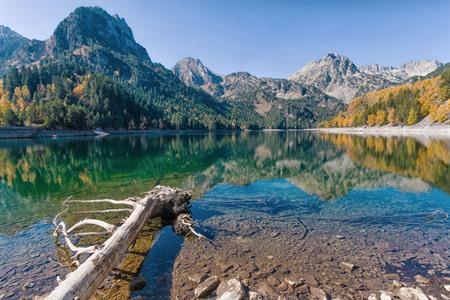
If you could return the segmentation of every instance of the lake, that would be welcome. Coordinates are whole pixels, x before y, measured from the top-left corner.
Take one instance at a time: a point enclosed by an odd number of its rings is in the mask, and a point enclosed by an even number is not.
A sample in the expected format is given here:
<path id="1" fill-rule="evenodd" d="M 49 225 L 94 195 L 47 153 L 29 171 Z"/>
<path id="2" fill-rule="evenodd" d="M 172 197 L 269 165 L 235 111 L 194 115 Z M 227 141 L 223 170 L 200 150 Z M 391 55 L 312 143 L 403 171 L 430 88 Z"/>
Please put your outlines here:
<path id="1" fill-rule="evenodd" d="M 0 140 L 0 299 L 15 299 L 49 292 L 57 285 L 56 276 L 63 278 L 68 271 L 67 252 L 52 236 L 53 228 L 52 219 L 63 208 L 62 202 L 69 197 L 76 199 L 124 198 L 142 193 L 159 184 L 188 189 L 193 191 L 192 215 L 199 223 L 198 230 L 214 242 L 176 236 L 168 226 L 158 231 L 162 224 L 153 224 L 154 232 L 158 232 L 151 250 L 145 258 L 141 273 L 147 280 L 146 287 L 132 294 L 147 299 L 192 299 L 196 283 L 187 277 L 194 275 L 238 278 L 252 290 L 267 294 L 269 298 L 284 295 L 302 299 L 319 288 L 335 298 L 366 299 L 374 291 L 393 289 L 393 280 L 412 286 L 419 286 L 429 295 L 449 295 L 444 286 L 450 284 L 450 224 L 448 218 L 450 211 L 450 141 L 424 138 L 366 137 L 289 131 L 285 132 L 261 132 L 161 134 L 68 139 Z M 304 281 L 295 288 L 285 284 L 285 279 L 302 277 Z"/>

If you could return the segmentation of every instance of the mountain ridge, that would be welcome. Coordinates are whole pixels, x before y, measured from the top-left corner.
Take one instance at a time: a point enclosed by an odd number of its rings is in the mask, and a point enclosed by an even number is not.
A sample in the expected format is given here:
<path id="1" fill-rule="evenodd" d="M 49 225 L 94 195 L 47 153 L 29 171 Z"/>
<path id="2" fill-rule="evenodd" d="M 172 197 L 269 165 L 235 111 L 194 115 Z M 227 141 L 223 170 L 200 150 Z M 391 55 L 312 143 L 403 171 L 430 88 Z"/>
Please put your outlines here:
<path id="1" fill-rule="evenodd" d="M 74 92 L 77 84 L 89 85 L 93 78 L 103 83 L 111 81 L 108 88 L 125 89 L 128 96 L 143 112 L 132 115 L 125 109 L 122 126 L 133 128 L 140 122 L 142 126 L 177 127 L 201 126 L 211 128 L 300 128 L 314 126 L 317 122 L 329 117 L 345 107 L 343 103 L 355 96 L 397 83 L 387 77 L 396 75 L 395 68 L 378 65 L 357 67 L 348 57 L 337 54 L 329 54 L 317 61 L 311 62 L 287 79 L 255 76 L 247 72 L 237 72 L 221 75 L 210 70 L 198 59 L 190 57 L 180 61 L 170 70 L 152 61 L 146 49 L 135 40 L 132 30 L 123 18 L 117 15 L 111 15 L 101 7 L 79 7 L 62 20 L 48 39 L 43 41 L 26 39 L 6 26 L 0 27 L 0 73 L 4 75 L 3 85 L 9 102 L 3 105 L 4 110 L 0 115 L 8 113 L 11 122 L 25 123 L 27 106 L 34 104 L 35 92 L 39 89 L 50 89 L 50 84 L 56 85 L 52 78 L 56 76 L 64 88 L 55 99 L 63 100 L 65 106 L 78 105 L 85 110 L 89 118 L 94 118 L 89 111 L 93 104 L 86 100 L 94 97 Z M 430 60 L 425 63 L 408 63 L 402 66 L 402 76 L 420 75 L 443 64 Z M 15 87 L 30 88 L 31 94 L 22 106 L 24 111 L 20 111 L 16 102 L 20 95 L 16 95 Z M 47 98 L 54 92 L 50 90 L 47 95 L 39 94 L 42 105 L 54 100 Z M 112 112 L 96 112 L 95 119 L 109 118 L 102 116 Z M 152 125 L 138 120 L 153 118 Z M 94 126 L 97 121 L 90 121 L 83 126 Z M 122 104 L 118 98 L 117 111 Z"/>

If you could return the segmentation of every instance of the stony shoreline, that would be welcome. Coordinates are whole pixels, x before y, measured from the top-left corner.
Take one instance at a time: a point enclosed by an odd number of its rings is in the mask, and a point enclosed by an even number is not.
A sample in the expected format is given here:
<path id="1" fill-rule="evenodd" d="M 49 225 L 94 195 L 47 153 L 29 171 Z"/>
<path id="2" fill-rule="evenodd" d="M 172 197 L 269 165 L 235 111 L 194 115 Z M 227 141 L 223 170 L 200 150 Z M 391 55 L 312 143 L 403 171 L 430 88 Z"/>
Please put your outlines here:
<path id="1" fill-rule="evenodd" d="M 366 127 L 350 127 L 328 128 L 322 128 L 306 129 L 309 131 L 315 131 L 327 133 L 338 134 L 345 134 L 360 135 L 364 136 L 369 135 L 374 135 L 387 137 L 392 136 L 424 136 L 432 138 L 450 138 L 450 125 L 432 125 L 428 126 L 388 126 Z"/>
<path id="2" fill-rule="evenodd" d="M 220 247 L 216 247 L 205 241 L 187 240 L 175 262 L 171 290 L 171 299 L 192 299 L 199 296 L 207 298 L 216 297 L 220 299 L 227 291 L 238 296 L 232 299 L 375 299 L 438 299 L 438 297 L 450 297 L 450 273 L 446 265 L 448 255 L 446 241 L 449 237 L 442 237 L 434 229 L 411 231 L 404 227 L 390 226 L 386 227 L 360 228 L 345 223 L 319 222 L 312 220 L 304 220 L 308 233 L 298 224 L 278 224 L 279 220 L 272 218 L 264 220 L 263 216 L 248 217 L 224 215 L 212 218 L 200 224 L 217 233 L 215 241 Z M 424 236 L 437 242 L 430 244 L 423 243 Z M 275 222 L 277 226 L 269 226 Z"/>

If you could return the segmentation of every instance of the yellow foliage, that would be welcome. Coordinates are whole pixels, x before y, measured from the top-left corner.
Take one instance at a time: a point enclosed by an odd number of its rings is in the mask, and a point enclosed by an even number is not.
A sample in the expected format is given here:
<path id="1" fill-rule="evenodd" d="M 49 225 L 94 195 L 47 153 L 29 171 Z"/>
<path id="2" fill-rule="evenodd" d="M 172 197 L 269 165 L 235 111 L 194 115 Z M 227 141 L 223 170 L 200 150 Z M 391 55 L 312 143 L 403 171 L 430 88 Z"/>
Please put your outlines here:
<path id="1" fill-rule="evenodd" d="M 325 123 L 324 121 L 324 126 L 334 125 L 339 126 L 350 126 L 354 123 L 355 119 L 363 113 L 366 107 L 370 107 L 380 102 L 388 103 L 389 99 L 395 98 L 398 94 L 406 89 L 418 94 L 417 99 L 420 105 L 413 111 L 409 112 L 407 123 L 410 125 L 417 123 L 419 121 L 419 116 L 425 116 L 429 115 L 431 120 L 435 122 L 443 122 L 450 119 L 450 99 L 445 99 L 443 95 L 449 95 L 443 89 L 442 84 L 443 80 L 441 76 L 437 76 L 432 78 L 424 80 L 420 80 L 413 83 L 395 86 L 367 93 L 361 96 L 357 97 L 351 101 L 346 112 Z M 372 126 L 385 124 L 387 123 L 396 125 L 400 122 L 396 110 L 391 108 L 388 112 L 377 111 L 377 114 L 372 114 L 367 117 L 367 125 Z"/>

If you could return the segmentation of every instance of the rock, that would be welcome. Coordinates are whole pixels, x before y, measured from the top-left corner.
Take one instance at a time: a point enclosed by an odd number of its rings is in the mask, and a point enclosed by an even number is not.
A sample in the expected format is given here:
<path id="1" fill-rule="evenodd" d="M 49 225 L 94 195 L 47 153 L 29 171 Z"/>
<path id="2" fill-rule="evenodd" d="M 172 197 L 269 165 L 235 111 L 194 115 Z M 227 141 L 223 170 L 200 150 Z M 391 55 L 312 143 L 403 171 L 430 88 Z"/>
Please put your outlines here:
<path id="1" fill-rule="evenodd" d="M 364 285 L 370 290 L 378 290 L 381 286 L 383 282 L 381 278 L 370 278 L 372 279 L 368 279 L 364 280 Z"/>
<path id="2" fill-rule="evenodd" d="M 420 288 L 405 287 L 401 287 L 398 294 L 401 300 L 429 300 L 429 299 L 423 292 Z"/>
<path id="3" fill-rule="evenodd" d="M 287 291 L 288 290 L 288 286 L 287 283 L 283 282 L 281 283 L 277 286 L 277 290 L 283 292 Z"/>
<path id="4" fill-rule="evenodd" d="M 270 299 L 277 299 L 279 295 L 277 293 L 267 282 L 263 281 L 258 284 L 257 291 L 259 293 L 264 297 Z"/>
<path id="5" fill-rule="evenodd" d="M 189 280 L 198 284 L 200 283 L 207 278 L 207 275 L 206 274 L 196 273 L 198 274 L 189 275 L 188 278 Z"/>
<path id="6" fill-rule="evenodd" d="M 351 273 L 356 267 L 355 265 L 347 262 L 341 262 L 340 264 L 339 262 L 339 267 L 343 270 L 348 272 Z"/>
<path id="7" fill-rule="evenodd" d="M 206 296 L 214 290 L 219 284 L 219 278 L 216 276 L 211 276 L 205 280 L 197 286 L 194 292 L 195 296 L 198 298 Z"/>
<path id="8" fill-rule="evenodd" d="M 318 283 L 316 279 L 313 275 L 307 274 L 305 274 L 301 277 L 303 277 L 305 283 L 310 286 L 318 286 Z"/>
<path id="9" fill-rule="evenodd" d="M 394 286 L 392 287 L 399 288 L 404 286 L 404 284 L 396 280 L 393 280 L 392 284 Z"/>
<path id="10" fill-rule="evenodd" d="M 391 273 L 389 274 L 384 274 L 384 277 L 389 280 L 399 280 L 400 278 L 401 277 L 397 274 L 395 273 Z"/>
<path id="11" fill-rule="evenodd" d="M 376 294 L 371 294 L 370 296 L 369 294 L 368 300 L 378 300 L 378 299 Z"/>
<path id="12" fill-rule="evenodd" d="M 32 282 L 30 282 L 26 283 L 23 287 L 24 291 L 26 289 L 30 289 L 34 287 L 36 285 Z"/>
<path id="13" fill-rule="evenodd" d="M 145 287 L 146 283 L 146 278 L 141 275 L 137 276 L 139 277 L 133 279 L 130 283 L 130 285 L 129 287 L 131 291 L 135 291 L 140 290 Z"/>
<path id="14" fill-rule="evenodd" d="M 444 288 L 445 290 L 450 292 L 450 285 L 444 285 Z"/>
<path id="15" fill-rule="evenodd" d="M 297 294 L 298 293 L 301 294 L 305 294 L 309 292 L 309 287 L 305 284 L 301 285 L 296 289 Z"/>
<path id="16" fill-rule="evenodd" d="M 290 286 L 294 288 L 295 288 L 300 285 L 304 283 L 304 279 L 298 275 L 292 275 L 288 277 L 286 277 L 284 281 Z"/>
<path id="17" fill-rule="evenodd" d="M 273 286 L 276 286 L 280 284 L 280 280 L 279 280 L 275 277 L 271 275 L 267 277 L 267 281 Z"/>
<path id="18" fill-rule="evenodd" d="M 234 278 L 227 281 L 221 282 L 217 289 L 217 296 L 216 300 L 240 300 L 244 299 L 245 295 L 245 291 L 243 286 L 239 280 L 235 278 Z"/>
<path id="19" fill-rule="evenodd" d="M 423 284 L 428 285 L 430 282 L 431 281 L 427 278 L 421 275 L 416 275 L 415 277 L 414 275 L 415 281 L 419 284 Z"/>
<path id="20" fill-rule="evenodd" d="M 340 240 L 345 239 L 345 237 L 340 235 L 336 235 L 335 237 Z"/>
<path id="21" fill-rule="evenodd" d="M 258 293 L 253 291 L 249 291 L 249 300 L 263 300 L 263 296 L 262 295 Z"/>
<path id="22" fill-rule="evenodd" d="M 329 298 L 329 297 L 325 291 L 319 288 L 314 287 L 310 287 L 311 299 L 318 300 L 328 300 Z"/>
<path id="23" fill-rule="evenodd" d="M 380 298 L 380 300 L 390 300 L 392 299 L 390 295 L 388 295 L 385 291 L 381 291 Z"/>

